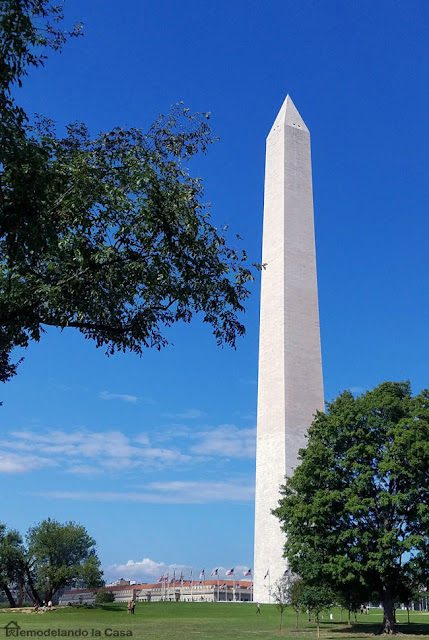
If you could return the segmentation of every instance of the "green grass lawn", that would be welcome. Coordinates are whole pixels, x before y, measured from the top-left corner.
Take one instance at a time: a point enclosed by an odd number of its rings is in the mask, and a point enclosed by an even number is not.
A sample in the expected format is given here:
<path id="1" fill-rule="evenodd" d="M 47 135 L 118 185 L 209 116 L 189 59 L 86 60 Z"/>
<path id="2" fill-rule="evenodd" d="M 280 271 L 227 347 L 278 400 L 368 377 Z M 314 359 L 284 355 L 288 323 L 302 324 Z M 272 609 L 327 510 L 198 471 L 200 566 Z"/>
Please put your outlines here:
<path id="1" fill-rule="evenodd" d="M 252 603 L 137 603 L 134 616 L 129 615 L 125 604 L 108 605 L 103 609 L 61 607 L 45 614 L 4 609 L 0 612 L 0 627 L 4 627 L 11 621 L 17 622 L 22 631 L 33 630 L 46 633 L 34 637 L 58 637 L 52 631 L 81 630 L 87 631 L 81 638 L 110 638 L 124 637 L 132 631 L 132 638 L 152 640 L 189 640 L 201 638 L 212 640 L 249 640 L 253 638 L 260 640 L 280 637 L 290 640 L 294 638 L 314 638 L 317 634 L 315 624 L 308 621 L 306 614 L 300 614 L 299 629 L 295 625 L 295 612 L 289 608 L 283 614 L 283 630 L 279 631 L 279 613 L 274 605 L 261 605 L 261 615 L 256 614 L 256 605 Z M 374 608 L 368 616 L 357 613 L 358 622 L 348 629 L 344 611 L 341 622 L 339 609 L 332 609 L 333 621 L 329 621 L 329 611 L 321 622 L 321 636 L 326 639 L 335 640 L 342 638 L 364 638 L 380 629 L 383 612 Z M 405 639 L 417 635 L 429 638 L 429 613 L 411 612 L 411 624 L 407 626 L 407 612 L 397 611 L 398 630 Z M 0 630 L 1 637 L 5 637 L 5 629 Z"/>

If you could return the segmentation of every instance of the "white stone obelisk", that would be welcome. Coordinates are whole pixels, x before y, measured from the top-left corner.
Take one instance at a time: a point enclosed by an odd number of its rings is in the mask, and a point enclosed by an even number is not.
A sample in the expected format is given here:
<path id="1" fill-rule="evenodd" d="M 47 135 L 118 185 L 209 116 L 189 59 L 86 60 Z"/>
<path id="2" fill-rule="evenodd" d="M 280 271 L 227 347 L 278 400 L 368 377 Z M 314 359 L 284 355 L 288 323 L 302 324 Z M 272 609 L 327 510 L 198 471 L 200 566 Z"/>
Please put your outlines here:
<path id="1" fill-rule="evenodd" d="M 262 261 L 266 266 L 262 273 L 259 358 L 255 512 L 254 583 L 254 601 L 270 602 L 270 591 L 278 579 L 282 577 L 287 566 L 283 553 L 285 539 L 278 520 L 270 511 L 278 505 L 280 485 L 284 484 L 285 476 L 290 476 L 297 465 L 298 450 L 306 444 L 305 435 L 316 411 L 324 408 L 316 265 L 310 140 L 310 133 L 289 96 L 287 96 L 267 138 Z"/>

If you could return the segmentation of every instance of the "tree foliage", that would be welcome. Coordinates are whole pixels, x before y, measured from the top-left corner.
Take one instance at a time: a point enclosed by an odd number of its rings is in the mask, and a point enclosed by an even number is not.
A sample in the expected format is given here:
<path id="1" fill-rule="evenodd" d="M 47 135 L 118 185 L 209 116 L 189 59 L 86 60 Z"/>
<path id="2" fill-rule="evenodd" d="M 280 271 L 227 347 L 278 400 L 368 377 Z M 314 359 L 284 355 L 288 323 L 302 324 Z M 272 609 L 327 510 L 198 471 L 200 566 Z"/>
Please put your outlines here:
<path id="1" fill-rule="evenodd" d="M 429 539 L 429 391 L 425 390 L 413 398 L 409 383 L 386 382 L 356 398 L 348 390 L 328 405 L 326 414 L 318 413 L 309 430 L 307 448 L 300 451 L 301 463 L 282 490 L 282 497 L 275 513 L 280 519 L 287 538 L 285 553 L 292 569 L 310 585 L 328 585 L 338 593 L 352 594 L 355 599 L 358 588 L 362 602 L 376 596 L 384 605 L 383 631 L 394 633 L 394 600 L 406 601 L 406 595 L 412 586 L 422 582 Z"/>
<path id="2" fill-rule="evenodd" d="M 69 32 L 60 28 L 60 24 L 63 19 L 62 3 L 55 4 L 49 0 L 0 0 L 0 130 L 1 145 L 0 154 L 1 163 L 14 156 L 17 146 L 25 135 L 25 127 L 27 116 L 22 108 L 17 104 L 13 94 L 14 87 L 22 85 L 23 76 L 28 75 L 29 69 L 42 66 L 50 49 L 56 51 L 60 50 L 68 38 L 82 34 L 82 24 L 76 23 Z"/>
<path id="3" fill-rule="evenodd" d="M 295 610 L 296 616 L 296 626 L 298 629 L 299 621 L 299 615 L 300 611 L 305 610 L 310 617 L 312 614 L 317 625 L 317 634 L 320 638 L 320 622 L 319 617 L 321 612 L 333 606 L 335 602 L 335 597 L 328 585 L 324 585 L 306 582 L 302 577 L 293 576 L 289 583 L 289 601 Z"/>
<path id="4" fill-rule="evenodd" d="M 0 588 L 5 594 L 11 607 L 15 607 L 17 603 L 9 587 L 10 583 L 21 584 L 24 575 L 25 553 L 22 539 L 19 533 L 14 530 L 8 530 L 5 524 L 0 523 Z"/>
<path id="5" fill-rule="evenodd" d="M 302 606 L 304 608 L 308 611 L 309 615 L 313 616 L 317 626 L 317 637 L 320 637 L 320 616 L 322 612 L 330 608 L 334 605 L 334 595 L 328 584 L 323 584 L 309 583 L 304 581 L 303 587 L 300 593 Z"/>
<path id="6" fill-rule="evenodd" d="M 348 620 L 348 625 L 351 626 L 351 613 L 354 613 L 356 622 L 356 614 L 360 607 L 362 607 L 366 596 L 368 601 L 373 599 L 369 596 L 367 590 L 363 588 L 361 580 L 356 576 L 355 580 L 349 580 L 341 585 L 341 589 L 335 593 L 335 601 L 341 608 L 345 608 L 347 610 Z M 374 598 L 377 598 L 376 593 Z"/>
<path id="7" fill-rule="evenodd" d="M 41 605 L 43 601 L 48 602 L 60 588 L 74 586 L 91 589 L 96 589 L 104 586 L 100 564 L 95 549 L 95 542 L 88 534 L 83 526 L 70 522 L 62 524 L 54 520 L 48 519 L 29 529 L 25 544 L 21 536 L 17 531 L 8 529 L 5 524 L 0 523 L 0 590 L 4 591 L 11 607 L 19 606 L 26 593 L 34 603 Z M 16 587 L 19 595 L 17 600 L 10 589 L 11 584 Z"/>
<path id="8" fill-rule="evenodd" d="M 81 525 L 71 522 L 62 524 L 50 518 L 29 529 L 27 540 L 28 547 L 27 560 L 32 580 L 40 600 L 40 594 L 44 594 L 42 599 L 48 602 L 59 589 L 72 585 L 78 580 L 87 587 L 94 588 L 102 585 L 102 574 L 99 568 L 100 563 L 96 555 L 94 539 L 90 537 L 85 528 Z"/>
<path id="9" fill-rule="evenodd" d="M 62 20 L 62 11 L 46 0 L 2 1 L 6 16 L 0 22 L 1 43 L 6 61 L 1 90 L 1 117 L 6 126 L 0 132 L 0 380 L 6 381 L 17 370 L 9 355 L 15 346 L 26 347 L 32 339 L 38 341 L 46 326 L 77 329 L 111 354 L 118 350 L 140 353 L 147 347 L 161 348 L 168 343 L 164 329 L 179 321 L 188 323 L 196 313 L 211 327 L 218 344 L 235 346 L 237 337 L 243 335 L 245 329 L 238 316 L 249 294 L 247 284 L 254 277 L 245 252 L 227 244 L 225 228 L 220 231 L 211 223 L 201 181 L 191 175 L 186 164 L 198 153 L 205 154 L 214 139 L 208 123 L 209 113 L 194 114 L 177 104 L 168 115 L 159 117 L 148 130 L 116 128 L 93 138 L 82 123 L 68 125 L 65 136 L 57 136 L 53 123 L 43 118 L 31 127 L 12 97 L 13 84 L 20 83 L 28 68 L 42 65 L 47 47 L 60 48 L 67 35 L 56 26 Z M 42 30 L 37 24 L 39 18 L 45 19 Z"/>
<path id="10" fill-rule="evenodd" d="M 95 597 L 95 604 L 103 604 L 110 603 L 114 602 L 115 598 L 114 593 L 105 589 L 99 589 L 96 594 Z"/>
<path id="11" fill-rule="evenodd" d="M 97 555 L 94 554 L 89 556 L 87 560 L 82 565 L 74 581 L 73 581 L 76 587 L 90 589 L 98 589 L 104 586 L 105 582 L 104 581 L 102 572 L 100 568 L 101 567 L 101 563 Z"/>
<path id="12" fill-rule="evenodd" d="M 304 602 L 303 591 L 305 586 L 304 582 L 302 578 L 296 578 L 293 582 L 291 586 L 290 593 L 290 602 L 295 611 L 296 615 L 296 626 L 298 629 L 299 623 L 299 615 L 300 611 L 304 608 Z"/>

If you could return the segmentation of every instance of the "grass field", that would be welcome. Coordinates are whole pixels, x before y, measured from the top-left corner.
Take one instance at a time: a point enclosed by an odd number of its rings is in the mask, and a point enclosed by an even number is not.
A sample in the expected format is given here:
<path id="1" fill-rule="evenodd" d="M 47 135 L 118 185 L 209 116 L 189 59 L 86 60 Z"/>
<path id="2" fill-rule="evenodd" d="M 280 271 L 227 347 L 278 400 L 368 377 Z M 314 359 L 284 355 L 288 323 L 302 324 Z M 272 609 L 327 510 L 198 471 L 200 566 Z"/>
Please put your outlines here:
<path id="1" fill-rule="evenodd" d="M 103 609 L 61 607 L 45 614 L 36 613 L 29 609 L 25 611 L 3 609 L 0 613 L 0 637 L 6 637 L 5 626 L 12 621 L 18 624 L 21 632 L 36 631 L 32 636 L 20 632 L 20 637 L 57 637 L 70 630 L 82 630 L 81 638 L 128 637 L 132 632 L 132 638 L 152 640 L 189 640 L 203 638 L 209 640 L 264 640 L 270 638 L 294 639 L 315 638 L 317 634 L 315 623 L 309 622 L 305 614 L 300 614 L 299 629 L 295 625 L 295 612 L 288 607 L 283 616 L 283 630 L 279 631 L 279 613 L 274 605 L 261 605 L 261 615 L 256 614 L 256 604 L 250 603 L 137 603 L 134 617 L 128 614 L 125 604 L 108 605 Z M 346 621 L 346 613 L 343 611 L 341 623 L 339 609 L 333 609 L 333 621 L 329 621 L 329 612 L 321 622 L 321 637 L 330 640 L 364 638 L 380 630 L 382 612 L 374 608 L 368 616 L 358 614 L 358 622 L 348 629 Z M 406 612 L 397 611 L 398 630 L 403 640 L 429 637 L 429 613 L 411 612 L 408 626 Z"/>

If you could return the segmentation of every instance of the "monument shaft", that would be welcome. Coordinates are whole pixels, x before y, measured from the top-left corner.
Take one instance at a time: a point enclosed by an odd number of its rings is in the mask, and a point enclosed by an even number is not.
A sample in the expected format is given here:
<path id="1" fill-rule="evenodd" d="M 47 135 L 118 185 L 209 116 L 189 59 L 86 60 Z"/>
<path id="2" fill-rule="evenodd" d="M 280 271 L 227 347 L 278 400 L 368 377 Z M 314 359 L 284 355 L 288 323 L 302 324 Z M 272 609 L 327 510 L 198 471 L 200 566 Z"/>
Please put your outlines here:
<path id="1" fill-rule="evenodd" d="M 298 450 L 306 445 L 305 435 L 316 411 L 324 409 L 315 248 L 310 139 L 309 131 L 288 95 L 267 137 L 262 261 L 266 266 L 262 273 L 259 357 L 255 513 L 254 582 L 254 601 L 269 602 L 269 592 L 276 580 L 282 577 L 287 566 L 283 553 L 285 538 L 280 529 L 280 523 L 270 512 L 278 505 L 280 485 L 284 484 L 285 476 L 290 476 L 297 464 Z"/>

